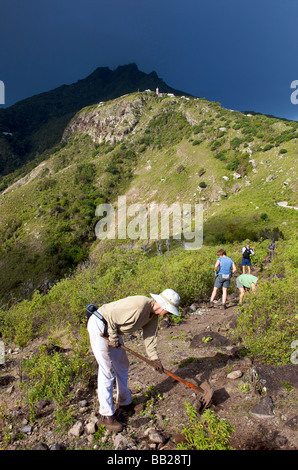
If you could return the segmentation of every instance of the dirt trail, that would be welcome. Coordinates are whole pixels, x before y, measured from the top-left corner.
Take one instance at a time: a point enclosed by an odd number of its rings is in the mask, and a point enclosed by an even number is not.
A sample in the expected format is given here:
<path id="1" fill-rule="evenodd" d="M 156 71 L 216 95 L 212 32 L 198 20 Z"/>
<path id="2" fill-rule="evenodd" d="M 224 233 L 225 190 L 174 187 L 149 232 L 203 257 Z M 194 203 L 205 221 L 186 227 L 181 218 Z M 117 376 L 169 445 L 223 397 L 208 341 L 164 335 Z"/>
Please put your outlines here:
<path id="1" fill-rule="evenodd" d="M 211 408 L 217 416 L 226 420 L 233 426 L 235 431 L 232 435 L 231 446 L 238 450 L 298 450 L 297 425 L 298 416 L 297 407 L 298 381 L 297 366 L 291 365 L 277 367 L 257 365 L 244 355 L 242 345 L 234 330 L 237 319 L 236 297 L 232 295 L 228 298 L 230 306 L 224 310 L 219 302 L 215 308 L 207 308 L 205 304 L 195 304 L 189 307 L 182 324 L 170 324 L 166 318 L 162 322 L 158 337 L 158 352 L 165 368 L 198 385 L 206 379 L 214 390 Z M 26 433 L 23 426 L 30 426 L 28 409 L 22 400 L 23 393 L 19 386 L 20 376 L 20 360 L 33 353 L 46 341 L 40 339 L 21 351 L 9 353 L 6 367 L 1 369 L 0 404 L 5 402 L 6 412 L 11 418 L 11 422 L 2 423 L 0 447 L 9 449 L 28 449 L 43 445 L 49 448 L 99 448 L 103 445 L 110 449 L 120 444 L 109 431 L 99 445 L 94 439 L 94 432 L 87 431 L 87 426 L 94 418 L 98 412 L 96 388 L 96 366 L 94 363 L 94 376 L 88 389 L 77 387 L 73 392 L 72 407 L 76 421 L 82 423 L 83 429 L 77 436 L 68 434 L 60 435 L 55 431 L 54 416 L 54 403 L 40 403 L 36 421 Z M 135 413 L 123 413 L 119 416 L 124 424 L 124 430 L 121 434 L 125 443 L 117 448 L 169 450 L 176 449 L 184 426 L 188 423 L 185 402 L 197 405 L 197 396 L 194 390 L 155 370 L 139 359 L 129 354 L 130 365 L 129 384 L 136 404 Z M 140 353 L 145 352 L 141 335 L 124 337 L 125 345 Z M 152 429 L 160 437 L 156 442 L 152 442 L 148 433 Z M 4 434 L 12 436 L 8 445 L 5 441 Z M 266 387 L 266 396 L 257 390 Z"/>
<path id="2" fill-rule="evenodd" d="M 226 419 L 235 429 L 231 443 L 235 449 L 297 449 L 297 408 L 298 384 L 297 365 L 281 366 L 259 366 L 246 357 L 241 342 L 233 333 L 237 317 L 235 305 L 225 309 L 219 304 L 217 308 L 208 309 L 205 304 L 201 304 L 178 326 L 164 324 L 159 334 L 159 353 L 165 367 L 197 385 L 207 380 L 214 390 L 211 407 L 218 417 Z M 133 388 L 140 387 L 142 391 L 153 383 L 163 398 L 156 407 L 156 414 L 159 420 L 157 425 L 172 437 L 180 433 L 187 420 L 185 409 L 185 401 L 189 402 L 195 406 L 197 397 L 193 390 L 165 376 L 163 378 L 149 367 L 131 358 L 131 369 L 130 380 Z M 134 340 L 129 343 L 131 347 L 141 348 L 140 341 Z M 257 389 L 266 387 L 266 393 L 261 394 Z M 167 426 L 161 426 L 165 420 Z M 141 422 L 135 418 L 137 424 Z"/>

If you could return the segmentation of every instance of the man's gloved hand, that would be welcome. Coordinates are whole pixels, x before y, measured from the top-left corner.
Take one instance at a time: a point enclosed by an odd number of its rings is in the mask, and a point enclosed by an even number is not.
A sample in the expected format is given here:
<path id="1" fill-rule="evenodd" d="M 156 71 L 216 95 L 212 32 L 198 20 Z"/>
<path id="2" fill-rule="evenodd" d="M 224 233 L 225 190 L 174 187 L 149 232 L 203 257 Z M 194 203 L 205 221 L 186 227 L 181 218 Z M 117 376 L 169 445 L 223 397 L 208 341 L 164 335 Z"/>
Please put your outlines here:
<path id="1" fill-rule="evenodd" d="M 112 347 L 116 348 L 120 346 L 119 340 L 118 338 L 114 338 L 112 339 L 108 338 L 108 345 Z"/>
<path id="2" fill-rule="evenodd" d="M 162 364 L 160 360 L 158 359 L 154 360 L 152 360 L 152 365 L 156 371 L 160 372 L 158 373 L 163 373 L 164 369 Z"/>

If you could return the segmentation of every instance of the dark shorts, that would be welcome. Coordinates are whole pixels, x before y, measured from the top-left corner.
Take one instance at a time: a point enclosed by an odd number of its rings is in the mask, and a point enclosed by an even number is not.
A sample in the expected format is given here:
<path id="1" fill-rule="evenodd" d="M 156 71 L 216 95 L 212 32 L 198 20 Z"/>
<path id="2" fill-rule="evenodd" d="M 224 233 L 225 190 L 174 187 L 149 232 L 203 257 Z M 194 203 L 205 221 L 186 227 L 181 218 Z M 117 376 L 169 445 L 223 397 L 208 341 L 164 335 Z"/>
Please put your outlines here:
<path id="1" fill-rule="evenodd" d="M 243 258 L 242 261 L 241 265 L 244 266 L 251 266 L 251 259 L 249 259 Z"/>
<path id="2" fill-rule="evenodd" d="M 226 275 L 220 274 L 216 277 L 214 287 L 220 288 L 223 287 L 228 288 L 230 284 L 231 275 Z"/>

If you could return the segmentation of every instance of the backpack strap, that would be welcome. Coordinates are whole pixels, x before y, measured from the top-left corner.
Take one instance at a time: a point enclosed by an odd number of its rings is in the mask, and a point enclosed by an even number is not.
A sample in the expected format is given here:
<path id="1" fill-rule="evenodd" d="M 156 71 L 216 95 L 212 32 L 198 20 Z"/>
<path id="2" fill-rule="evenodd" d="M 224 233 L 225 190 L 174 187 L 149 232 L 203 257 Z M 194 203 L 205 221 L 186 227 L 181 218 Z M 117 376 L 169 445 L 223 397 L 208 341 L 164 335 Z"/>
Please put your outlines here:
<path id="1" fill-rule="evenodd" d="M 105 326 L 104 331 L 104 336 L 108 336 L 107 330 L 108 324 L 107 326 L 107 322 L 104 318 L 100 313 L 97 308 L 94 304 L 88 304 L 86 308 L 87 313 L 87 317 L 88 321 L 89 319 L 92 315 L 94 315 L 103 322 Z"/>

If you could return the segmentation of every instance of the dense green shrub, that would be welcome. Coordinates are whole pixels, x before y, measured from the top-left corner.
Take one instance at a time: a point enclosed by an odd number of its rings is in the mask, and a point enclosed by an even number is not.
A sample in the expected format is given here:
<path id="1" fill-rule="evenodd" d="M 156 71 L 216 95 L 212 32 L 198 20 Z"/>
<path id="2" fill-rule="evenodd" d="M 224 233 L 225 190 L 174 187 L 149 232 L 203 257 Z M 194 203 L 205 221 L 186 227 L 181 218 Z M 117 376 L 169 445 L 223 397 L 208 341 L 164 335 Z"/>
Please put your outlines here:
<path id="1" fill-rule="evenodd" d="M 83 185 L 92 183 L 96 176 L 96 166 L 92 163 L 82 163 L 84 164 L 77 165 L 77 167 L 74 179 L 75 184 L 78 184 Z"/>
<path id="2" fill-rule="evenodd" d="M 165 145 L 173 145 L 181 141 L 185 137 L 189 136 L 191 134 L 192 128 L 183 114 L 176 112 L 172 111 L 170 112 L 166 112 L 159 115 L 151 120 L 148 126 L 148 135 L 150 132 L 150 139 L 148 136 L 147 142 L 153 145 L 159 149 Z"/>
<path id="3" fill-rule="evenodd" d="M 297 260 L 298 248 L 297 244 L 292 239 L 291 243 L 280 242 L 278 248 L 278 252 L 271 266 L 271 278 L 264 280 L 260 280 L 255 294 L 246 296 L 244 304 L 239 310 L 239 316 L 237 329 L 242 338 L 244 345 L 250 349 L 252 355 L 257 356 L 262 362 L 277 364 L 285 364 L 289 363 L 292 352 L 291 343 L 298 338 L 297 315 L 296 311 L 298 287 L 296 282 L 298 269 Z"/>
<path id="4" fill-rule="evenodd" d="M 237 137 L 235 138 L 230 141 L 230 145 L 233 150 L 234 150 L 240 146 L 243 141 L 244 140 Z"/>
<path id="5" fill-rule="evenodd" d="M 66 356 L 61 348 L 61 352 L 58 345 L 41 346 L 38 353 L 30 358 L 23 361 L 22 366 L 23 370 L 27 373 L 27 378 L 23 385 L 26 395 L 26 400 L 29 406 L 31 421 L 34 421 L 36 409 L 35 405 L 40 399 L 52 400 L 56 403 L 58 415 L 56 417 L 61 416 L 62 407 L 70 401 L 71 397 L 70 390 L 74 383 L 79 381 L 81 385 L 88 382 L 92 374 L 92 363 L 89 359 L 89 340 L 85 331 L 81 330 L 79 341 L 68 331 L 72 347 L 72 354 Z"/>
<path id="6" fill-rule="evenodd" d="M 217 417 L 213 410 L 206 410 L 200 417 L 195 409 L 191 404 L 186 402 L 185 405 L 189 421 L 189 425 L 183 428 L 182 432 L 185 436 L 185 442 L 177 444 L 178 450 L 233 450 L 230 446 L 230 436 L 234 431 L 234 430 L 230 423 Z"/>
<path id="7" fill-rule="evenodd" d="M 32 301 L 24 301 L 16 305 L 7 311 L 0 311 L 0 328 L 5 336 L 23 346 L 32 338 L 56 328 L 61 328 L 66 322 L 70 322 L 74 325 L 82 321 L 85 317 L 85 306 L 91 302 L 101 304 L 131 295 L 147 295 L 151 293 L 158 293 L 170 286 L 181 295 L 181 306 L 187 306 L 195 300 L 208 299 L 213 286 L 213 268 L 216 257 L 215 249 L 205 248 L 195 252 L 178 249 L 168 252 L 161 256 L 146 256 L 139 250 L 126 250 L 118 248 L 100 254 L 96 262 L 80 268 L 74 276 L 63 279 L 54 286 L 46 297 L 36 292 Z"/>

